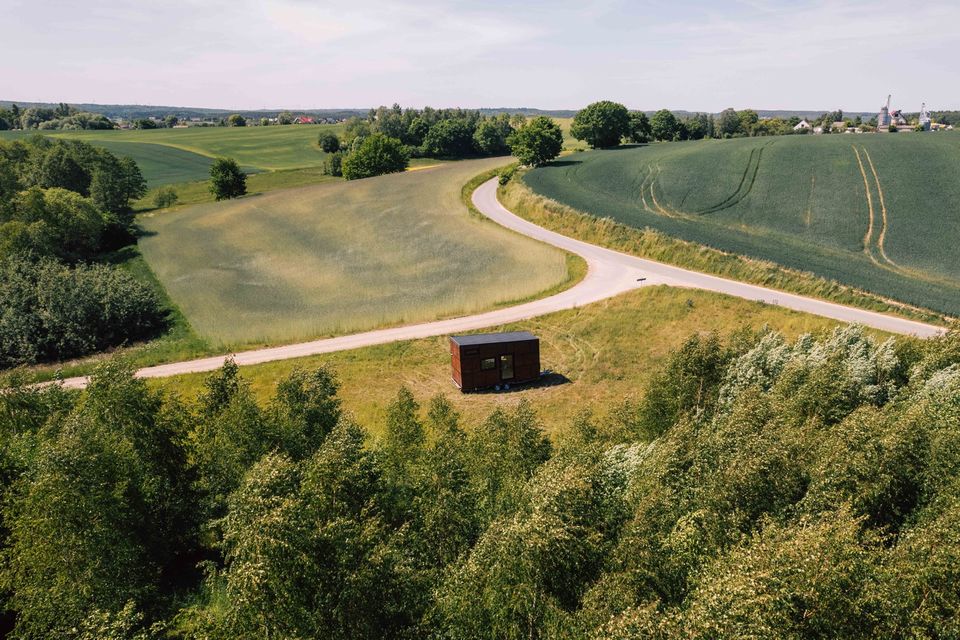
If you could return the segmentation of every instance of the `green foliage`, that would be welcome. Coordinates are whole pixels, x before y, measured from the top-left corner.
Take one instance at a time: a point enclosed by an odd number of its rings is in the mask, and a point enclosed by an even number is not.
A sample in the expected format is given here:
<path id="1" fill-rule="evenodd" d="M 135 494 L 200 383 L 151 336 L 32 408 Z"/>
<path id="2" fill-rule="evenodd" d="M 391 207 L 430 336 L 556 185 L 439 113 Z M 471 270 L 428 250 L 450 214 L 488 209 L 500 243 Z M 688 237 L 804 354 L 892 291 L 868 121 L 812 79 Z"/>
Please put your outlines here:
<path id="1" fill-rule="evenodd" d="M 135 161 L 128 157 L 117 160 L 109 155 L 92 175 L 90 187 L 90 198 L 97 207 L 104 211 L 116 214 L 130 213 L 130 202 L 141 198 L 147 193 L 147 184 Z"/>
<path id="2" fill-rule="evenodd" d="M 793 526 L 779 526 L 771 522 L 742 546 L 704 572 L 700 585 L 690 596 L 692 602 L 685 615 L 685 638 L 738 637 L 825 638 L 831 637 L 860 638 L 875 637 L 866 621 L 875 614 L 869 595 L 870 584 L 875 580 L 880 554 L 879 537 L 861 531 L 860 523 L 843 508 L 811 521 L 802 518 Z"/>
<path id="3" fill-rule="evenodd" d="M 338 136 L 331 131 L 323 131 L 318 138 L 318 144 L 323 151 L 327 153 L 334 153 L 340 150 L 340 140 Z"/>
<path id="4" fill-rule="evenodd" d="M 247 126 L 246 120 L 242 115 L 238 114 L 232 114 L 226 119 L 227 126 L 236 127 L 243 127 Z"/>
<path id="5" fill-rule="evenodd" d="M 118 268 L 102 265 L 68 267 L 50 260 L 35 262 L 18 259 L 0 260 L 0 297 L 5 301 L 0 314 L 0 366 L 5 367 L 51 360 L 61 360 L 152 337 L 165 327 L 164 313 L 153 289 Z"/>
<path id="6" fill-rule="evenodd" d="M 661 109 L 654 114 L 651 119 L 651 134 L 654 139 L 660 141 L 672 141 L 678 137 L 680 130 L 680 123 L 672 112 L 666 109 Z"/>
<path id="7" fill-rule="evenodd" d="M 529 166 L 542 166 L 559 155 L 563 147 L 563 133 L 559 126 L 552 120 L 541 115 L 532 119 L 509 136 L 507 141 L 511 152 L 521 164 Z"/>
<path id="8" fill-rule="evenodd" d="M 336 177 L 343 177 L 343 161 L 345 154 L 341 151 L 336 151 L 328 156 L 323 166 L 323 174 Z"/>
<path id="9" fill-rule="evenodd" d="M 110 221 L 90 200 L 72 192 L 59 188 L 44 189 L 33 187 L 16 195 L 9 207 L 7 215 L 0 214 L 0 258 L 12 256 L 55 257 L 71 262 L 89 259 L 101 251 L 104 235 Z"/>
<path id="10" fill-rule="evenodd" d="M 619 145 L 623 138 L 632 134 L 630 114 L 624 105 L 609 101 L 600 101 L 589 105 L 578 112 L 574 118 L 571 128 L 571 134 L 574 138 L 585 141 L 593 148 L 613 147 Z"/>
<path id="11" fill-rule="evenodd" d="M 508 139 L 514 130 L 507 115 L 503 114 L 493 119 L 483 120 L 479 122 L 473 135 L 473 141 L 476 148 L 482 155 L 503 155 L 509 153 Z"/>
<path id="12" fill-rule="evenodd" d="M 129 601 L 159 602 L 162 573 L 191 548 L 194 530 L 192 501 L 185 455 L 175 439 L 181 413 L 177 407 L 166 405 L 123 367 L 112 363 L 99 370 L 85 398 L 66 416 L 52 416 L 19 482 L 15 502 L 6 506 L 4 516 L 10 530 L 4 578 L 13 593 L 11 601 L 18 614 L 16 634 L 25 638 L 61 637 L 80 626 L 87 634 L 97 623 L 96 612 L 122 612 Z M 129 618 L 131 611 L 119 615 Z"/>
<path id="13" fill-rule="evenodd" d="M 721 344 L 717 335 L 703 337 L 696 335 L 690 338 L 678 349 L 671 353 L 665 365 L 650 380 L 648 391 L 640 405 L 637 423 L 637 435 L 650 439 L 657 437 L 667 425 L 673 424 L 686 415 L 693 418 L 712 411 L 716 404 L 730 354 Z"/>
<path id="14" fill-rule="evenodd" d="M 391 173 L 405 171 L 409 161 L 407 153 L 400 141 L 382 134 L 376 133 L 363 138 L 361 143 L 344 158 L 341 166 L 343 177 L 349 180 L 366 178 Z"/>
<path id="15" fill-rule="evenodd" d="M 424 139 L 423 146 L 425 154 L 433 157 L 446 158 L 463 157 L 473 154 L 474 144 L 474 128 L 468 121 L 457 119 L 443 120 L 432 126 Z"/>
<path id="16" fill-rule="evenodd" d="M 550 442 L 545 436 L 534 411 L 528 402 L 521 402 L 511 414 L 499 409 L 491 414 L 473 434 L 470 440 L 471 462 L 481 521 L 487 523 L 505 513 L 511 512 L 516 506 L 523 486 L 540 464 L 549 458 L 551 450 Z"/>
<path id="17" fill-rule="evenodd" d="M 211 376 L 195 408 L 148 388 L 120 364 L 108 364 L 84 393 L 22 387 L 0 394 L 0 478 L 5 606 L 16 615 L 15 637 L 151 638 L 165 632 L 175 637 L 476 638 L 817 638 L 953 637 L 958 631 L 960 560 L 960 354 L 956 332 L 928 343 L 877 341 L 855 326 L 790 341 L 772 332 L 693 336 L 666 358 L 643 411 L 624 411 L 625 428 L 610 429 L 582 414 L 558 447 L 550 446 L 528 401 L 495 412 L 468 436 L 448 400 L 435 396 L 424 414 L 413 394 L 402 388 L 386 412 L 383 443 L 372 449 L 366 432 L 341 413 L 330 371 L 295 371 L 261 407 L 231 362 Z M 204 578 L 189 569 L 199 556 L 208 559 Z M 640 414 L 651 426 L 634 430 Z"/>
<path id="18" fill-rule="evenodd" d="M 725 137 L 730 137 L 743 132 L 743 123 L 737 112 L 733 108 L 728 108 L 721 112 L 717 121 L 718 133 Z"/>
<path id="19" fill-rule="evenodd" d="M 173 187 L 167 186 L 159 189 L 155 192 L 153 199 L 153 203 L 156 208 L 167 208 L 173 206 L 178 201 L 179 197 L 176 191 Z"/>
<path id="20" fill-rule="evenodd" d="M 37 135 L 28 139 L 11 143 L 0 142 L 0 165 L 6 163 L 16 181 L 7 188 L 14 191 L 34 186 L 45 188 L 62 188 L 93 199 L 97 207 L 106 212 L 114 214 L 124 214 L 130 212 L 130 202 L 145 195 L 146 185 L 137 163 L 129 157 L 117 157 L 108 150 L 77 141 L 54 140 Z M 0 197 L 4 196 L 5 189 L 0 191 Z"/>
<path id="21" fill-rule="evenodd" d="M 629 125 L 628 132 L 625 136 L 629 142 L 636 143 L 644 143 L 650 141 L 652 134 L 652 126 L 649 119 L 645 113 L 641 112 L 631 112 L 629 115 Z"/>
<path id="22" fill-rule="evenodd" d="M 217 201 L 239 197 L 246 194 L 246 175 L 240 168 L 235 160 L 228 158 L 217 158 L 210 169 L 210 189 Z"/>

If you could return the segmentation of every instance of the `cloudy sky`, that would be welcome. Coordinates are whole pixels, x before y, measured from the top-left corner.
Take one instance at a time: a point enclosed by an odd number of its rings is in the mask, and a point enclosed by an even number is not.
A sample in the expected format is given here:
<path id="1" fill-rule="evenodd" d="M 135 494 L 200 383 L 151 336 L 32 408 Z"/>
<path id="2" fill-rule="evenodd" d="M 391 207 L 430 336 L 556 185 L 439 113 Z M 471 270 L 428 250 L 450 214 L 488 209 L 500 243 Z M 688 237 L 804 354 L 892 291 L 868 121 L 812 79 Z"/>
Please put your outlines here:
<path id="1" fill-rule="evenodd" d="M 960 108 L 960 2 L 745 0 L 740 2 L 627 0 L 570 1 L 352 0 L 169 0 L 165 2 L 77 0 L 0 0 L 3 27 L 0 99 L 169 105 L 247 109 L 365 107 L 396 102 L 409 106 L 577 108 L 598 98 L 614 99 L 636 109 L 668 108 L 713 111 L 724 108 L 876 110 L 891 92 L 894 106 L 916 112 L 923 100 L 934 109 Z"/>

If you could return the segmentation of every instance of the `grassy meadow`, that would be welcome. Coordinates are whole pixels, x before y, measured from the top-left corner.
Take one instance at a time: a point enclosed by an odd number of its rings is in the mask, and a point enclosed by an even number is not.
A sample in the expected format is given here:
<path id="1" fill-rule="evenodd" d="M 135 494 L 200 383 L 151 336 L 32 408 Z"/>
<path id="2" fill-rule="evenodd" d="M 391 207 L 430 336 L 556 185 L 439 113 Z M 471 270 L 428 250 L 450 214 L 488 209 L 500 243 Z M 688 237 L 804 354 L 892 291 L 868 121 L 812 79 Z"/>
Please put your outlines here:
<path id="1" fill-rule="evenodd" d="M 640 228 L 649 227 L 675 237 L 759 259 L 768 260 L 911 304 L 960 316 L 960 260 L 956 259 L 960 230 L 960 135 L 948 133 L 926 134 L 901 133 L 894 135 L 795 136 L 655 144 L 576 154 L 524 175 L 524 180 L 536 193 L 594 216 Z"/>
<path id="2" fill-rule="evenodd" d="M 286 171 L 303 168 L 319 168 L 327 155 L 318 148 L 317 140 L 323 130 L 341 131 L 343 125 L 285 125 L 262 127 L 192 127 L 181 129 L 61 131 L 0 131 L 0 139 L 14 139 L 37 134 L 58 138 L 75 139 L 104 147 L 119 156 L 130 156 L 137 162 L 150 188 L 170 184 L 177 184 L 178 190 L 190 190 L 190 185 L 183 184 L 207 179 L 213 158 L 224 156 L 234 158 L 249 173 L 264 171 Z"/>
<path id="3" fill-rule="evenodd" d="M 567 259 L 561 252 L 469 215 L 461 199 L 460 186 L 478 173 L 506 163 L 502 157 L 445 164 L 433 168 L 350 182 L 339 181 L 144 215 L 139 218 L 145 232 L 139 248 L 168 293 L 200 337 L 216 348 L 274 344 L 475 312 L 532 296 L 568 279 Z"/>
<path id="4" fill-rule="evenodd" d="M 572 116 L 569 118 L 553 118 L 553 120 L 559 124 L 562 130 L 564 139 L 563 150 L 566 152 L 581 150 L 586 150 L 588 146 L 586 142 L 578 140 L 571 135 L 570 130 L 573 120 Z"/>
<path id="5" fill-rule="evenodd" d="M 601 416 L 622 400 L 641 397 L 651 373 L 668 352 L 693 333 L 715 331 L 726 333 L 745 327 L 756 329 L 768 325 L 790 337 L 834 327 L 835 321 L 704 291 L 686 291 L 662 287 L 646 287 L 603 302 L 489 330 L 528 330 L 540 337 L 542 367 L 555 373 L 548 384 L 518 388 L 509 392 L 461 394 L 450 381 L 450 358 L 447 337 L 402 342 L 331 354 L 245 367 L 240 370 L 261 399 L 270 398 L 276 383 L 296 367 L 332 366 L 341 381 L 344 406 L 366 426 L 384 425 L 385 409 L 403 384 L 423 403 L 437 393 L 445 393 L 463 415 L 468 426 L 478 423 L 496 406 L 512 407 L 523 398 L 529 399 L 550 428 L 565 428 L 581 409 L 595 409 Z M 176 391 L 189 400 L 197 395 L 207 374 L 193 374 L 149 382 Z"/>

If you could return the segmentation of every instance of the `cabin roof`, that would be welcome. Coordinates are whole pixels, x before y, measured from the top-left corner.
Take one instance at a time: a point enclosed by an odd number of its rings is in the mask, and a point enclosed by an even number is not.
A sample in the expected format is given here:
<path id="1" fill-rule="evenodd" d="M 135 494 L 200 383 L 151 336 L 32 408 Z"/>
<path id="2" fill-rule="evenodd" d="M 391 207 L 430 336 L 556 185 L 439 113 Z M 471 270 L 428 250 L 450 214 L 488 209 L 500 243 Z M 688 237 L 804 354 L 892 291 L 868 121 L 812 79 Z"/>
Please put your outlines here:
<path id="1" fill-rule="evenodd" d="M 459 336 L 450 336 L 451 341 L 461 346 L 471 346 L 525 341 L 538 339 L 533 334 L 527 331 L 518 331 L 516 332 L 490 333 Z"/>

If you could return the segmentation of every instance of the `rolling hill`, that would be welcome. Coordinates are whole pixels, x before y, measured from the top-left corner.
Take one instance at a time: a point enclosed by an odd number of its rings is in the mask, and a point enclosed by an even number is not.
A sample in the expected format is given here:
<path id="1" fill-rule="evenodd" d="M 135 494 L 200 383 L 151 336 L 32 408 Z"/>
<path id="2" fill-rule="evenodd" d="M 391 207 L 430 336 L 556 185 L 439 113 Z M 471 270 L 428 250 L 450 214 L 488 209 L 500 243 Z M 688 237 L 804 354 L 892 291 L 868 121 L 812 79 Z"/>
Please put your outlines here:
<path id="1" fill-rule="evenodd" d="M 960 316 L 960 262 L 957 258 L 960 225 L 960 134 L 903 134 L 798 136 L 657 144 L 578 153 L 527 174 L 523 179 L 535 192 L 589 214 L 641 228 L 650 227 L 680 238 L 813 273 L 894 299 Z"/>
<path id="2" fill-rule="evenodd" d="M 139 242 L 144 257 L 195 330 L 212 345 L 280 343 L 478 311 L 537 294 L 563 282 L 568 277 L 566 257 L 561 251 L 512 233 L 488 221 L 470 217 L 461 200 L 461 186 L 476 174 L 507 163 L 504 157 L 451 163 L 433 168 L 354 181 L 339 181 L 145 215 L 139 219 L 147 234 Z"/>

